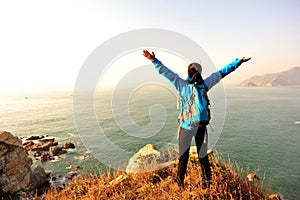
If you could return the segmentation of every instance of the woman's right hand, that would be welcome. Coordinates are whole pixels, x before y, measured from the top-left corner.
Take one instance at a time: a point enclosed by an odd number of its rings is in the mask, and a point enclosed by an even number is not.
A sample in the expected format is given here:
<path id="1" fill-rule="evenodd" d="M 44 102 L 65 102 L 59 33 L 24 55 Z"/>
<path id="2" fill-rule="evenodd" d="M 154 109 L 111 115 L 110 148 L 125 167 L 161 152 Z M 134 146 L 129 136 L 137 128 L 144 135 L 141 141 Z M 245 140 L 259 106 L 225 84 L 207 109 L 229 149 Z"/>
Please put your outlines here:
<path id="1" fill-rule="evenodd" d="M 143 55 L 151 61 L 151 62 L 155 60 L 155 55 L 153 51 L 151 55 L 147 50 L 143 50 Z"/>

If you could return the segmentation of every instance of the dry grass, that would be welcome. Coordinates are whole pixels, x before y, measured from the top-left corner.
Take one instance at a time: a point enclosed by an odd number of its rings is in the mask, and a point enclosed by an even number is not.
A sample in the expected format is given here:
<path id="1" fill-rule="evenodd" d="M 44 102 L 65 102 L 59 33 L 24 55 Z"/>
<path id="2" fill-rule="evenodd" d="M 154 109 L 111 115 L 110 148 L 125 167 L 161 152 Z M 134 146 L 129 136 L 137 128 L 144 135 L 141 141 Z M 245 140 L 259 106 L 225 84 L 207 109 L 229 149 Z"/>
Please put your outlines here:
<path id="1" fill-rule="evenodd" d="M 118 171 L 111 174 L 102 174 L 100 177 L 96 175 L 91 175 L 88 177 L 77 179 L 68 184 L 68 185 L 64 190 L 58 191 L 55 189 L 51 189 L 43 195 L 43 199 L 48 200 L 54 200 L 87 199 L 91 200 L 108 199 L 189 199 L 212 199 L 216 200 L 221 199 L 239 199 L 243 200 L 252 199 L 268 199 L 268 195 L 262 189 L 260 185 L 249 182 L 241 175 L 241 171 L 238 166 L 228 162 L 222 161 L 220 158 L 210 157 L 213 176 L 211 188 L 202 188 L 201 169 L 199 164 L 194 160 L 190 160 L 185 181 L 185 188 L 178 191 L 170 189 L 170 185 L 176 174 L 177 170 L 177 163 L 172 164 L 169 166 L 154 172 L 135 174 L 127 174 L 124 172 Z"/>

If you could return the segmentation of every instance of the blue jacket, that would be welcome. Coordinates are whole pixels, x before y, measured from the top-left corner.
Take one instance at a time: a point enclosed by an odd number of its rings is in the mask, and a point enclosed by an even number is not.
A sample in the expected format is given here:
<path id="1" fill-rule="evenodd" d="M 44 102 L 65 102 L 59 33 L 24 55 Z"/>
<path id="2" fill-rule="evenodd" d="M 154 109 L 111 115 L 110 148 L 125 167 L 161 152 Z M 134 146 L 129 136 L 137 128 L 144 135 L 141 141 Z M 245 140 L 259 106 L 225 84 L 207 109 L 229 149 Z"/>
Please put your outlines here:
<path id="1" fill-rule="evenodd" d="M 232 72 L 239 67 L 242 63 L 240 59 L 235 60 L 218 71 L 212 74 L 204 80 L 203 84 L 189 84 L 186 80 L 182 79 L 179 75 L 175 73 L 164 65 L 163 64 L 162 62 L 155 58 L 156 59 L 152 62 L 159 73 L 160 74 L 169 80 L 174 87 L 175 87 L 182 99 L 183 100 L 180 109 L 180 115 L 188 105 L 186 100 L 191 97 L 193 90 L 193 86 L 196 86 L 198 88 L 204 88 L 207 92 L 223 78 L 227 75 Z M 196 128 L 195 126 L 191 126 L 191 125 L 190 121 L 184 121 L 180 123 L 181 127 L 187 130 L 192 130 Z M 197 106 L 201 108 L 199 109 L 204 109 L 201 103 L 199 101 Z M 206 119 L 201 119 L 201 116 L 198 116 L 199 120 L 199 121 L 208 120 Z M 198 95 L 198 93 L 195 94 Z"/>

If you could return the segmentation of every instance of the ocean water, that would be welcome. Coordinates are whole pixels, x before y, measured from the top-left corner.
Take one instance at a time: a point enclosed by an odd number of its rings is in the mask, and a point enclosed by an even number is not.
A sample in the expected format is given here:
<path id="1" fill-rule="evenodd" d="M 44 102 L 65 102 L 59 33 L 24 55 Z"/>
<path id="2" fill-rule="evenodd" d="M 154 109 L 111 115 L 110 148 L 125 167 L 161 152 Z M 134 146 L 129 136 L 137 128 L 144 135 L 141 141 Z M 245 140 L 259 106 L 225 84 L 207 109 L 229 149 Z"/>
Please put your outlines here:
<path id="1" fill-rule="evenodd" d="M 76 149 L 70 152 L 59 161 L 41 163 L 35 160 L 34 165 L 42 165 L 46 170 L 63 174 L 69 171 L 65 168 L 71 165 L 80 165 L 82 173 L 93 173 L 108 170 L 106 163 L 124 159 L 124 156 L 113 151 L 113 146 L 126 152 L 125 158 L 133 154 L 140 148 L 146 144 L 151 143 L 161 148 L 174 147 L 177 143 L 177 121 L 176 98 L 171 91 L 159 88 L 147 88 L 129 95 L 125 92 L 118 94 L 112 99 L 110 92 L 98 92 L 93 102 L 93 113 L 84 111 L 84 106 L 79 114 L 80 118 L 74 119 L 74 97 L 71 92 L 28 95 L 0 95 L 0 129 L 8 131 L 18 136 L 45 135 L 56 138 L 59 144 L 68 141 L 75 143 Z M 230 87 L 226 90 L 226 110 L 224 128 L 220 120 L 220 127 L 214 125 L 213 130 L 208 128 L 210 137 L 219 129 L 223 130 L 214 148 L 226 158 L 229 157 L 231 161 L 237 162 L 239 166 L 243 167 L 245 173 L 255 171 L 275 193 L 279 193 L 286 199 L 300 199 L 300 95 L 300 87 L 259 88 Z M 99 152 L 98 147 L 105 144 L 96 137 L 100 129 L 103 134 L 102 138 L 109 142 L 108 147 Z M 222 114 L 219 107 L 214 106 L 212 100 L 212 117 Z M 91 119 L 96 118 L 97 126 L 93 127 L 89 126 Z M 84 133 L 79 131 L 84 124 L 88 127 Z"/>
<path id="2" fill-rule="evenodd" d="M 266 184 L 270 184 L 272 191 L 279 193 L 286 199 L 300 199 L 300 122 L 300 87 L 289 88 L 283 87 L 281 88 L 231 88 L 227 89 L 227 112 L 224 129 L 216 147 L 225 155 L 229 154 L 231 160 L 237 161 L 245 170 L 248 167 L 253 170 L 258 168 L 260 177 L 265 177 Z"/>

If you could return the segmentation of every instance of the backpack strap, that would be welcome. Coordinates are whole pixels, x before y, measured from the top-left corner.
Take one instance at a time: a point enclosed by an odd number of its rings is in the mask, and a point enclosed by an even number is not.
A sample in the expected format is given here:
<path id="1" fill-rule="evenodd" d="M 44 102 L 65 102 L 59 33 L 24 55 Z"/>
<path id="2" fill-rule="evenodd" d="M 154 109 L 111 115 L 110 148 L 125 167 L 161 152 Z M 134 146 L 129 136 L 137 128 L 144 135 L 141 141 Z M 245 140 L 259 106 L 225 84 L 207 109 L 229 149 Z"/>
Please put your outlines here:
<path id="1" fill-rule="evenodd" d="M 205 90 L 206 90 L 207 93 L 209 89 L 208 88 L 205 82 L 206 81 L 203 81 L 203 85 Z"/>

